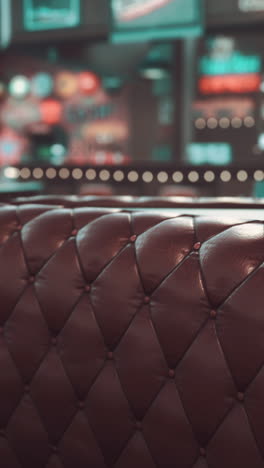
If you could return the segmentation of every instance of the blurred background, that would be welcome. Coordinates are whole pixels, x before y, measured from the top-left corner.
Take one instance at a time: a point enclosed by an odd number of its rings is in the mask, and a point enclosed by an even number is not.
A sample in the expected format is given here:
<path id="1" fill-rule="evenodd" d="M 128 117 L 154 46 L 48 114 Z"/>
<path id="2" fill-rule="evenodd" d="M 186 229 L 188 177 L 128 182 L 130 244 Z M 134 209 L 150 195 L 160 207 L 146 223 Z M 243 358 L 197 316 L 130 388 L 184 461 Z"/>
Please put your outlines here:
<path id="1" fill-rule="evenodd" d="M 0 194 L 2 198 L 17 194 L 68 194 L 190 196 L 264 196 L 264 0 L 12 0 L 0 0 Z"/>

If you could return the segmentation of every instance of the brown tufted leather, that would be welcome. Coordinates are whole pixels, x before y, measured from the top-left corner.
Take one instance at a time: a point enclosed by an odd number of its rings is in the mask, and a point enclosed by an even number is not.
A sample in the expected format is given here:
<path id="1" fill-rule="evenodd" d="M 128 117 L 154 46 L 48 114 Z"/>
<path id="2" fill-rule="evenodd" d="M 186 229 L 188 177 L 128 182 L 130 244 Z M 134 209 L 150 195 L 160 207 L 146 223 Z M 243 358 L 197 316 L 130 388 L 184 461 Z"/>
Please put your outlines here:
<path id="1" fill-rule="evenodd" d="M 85 208 L 64 209 L 46 205 L 29 205 L 0 207 L 0 463 L 3 468 L 238 468 L 264 468 L 264 314 L 263 310 L 264 258 L 264 223 L 140 212 L 127 213 L 117 209 Z"/>

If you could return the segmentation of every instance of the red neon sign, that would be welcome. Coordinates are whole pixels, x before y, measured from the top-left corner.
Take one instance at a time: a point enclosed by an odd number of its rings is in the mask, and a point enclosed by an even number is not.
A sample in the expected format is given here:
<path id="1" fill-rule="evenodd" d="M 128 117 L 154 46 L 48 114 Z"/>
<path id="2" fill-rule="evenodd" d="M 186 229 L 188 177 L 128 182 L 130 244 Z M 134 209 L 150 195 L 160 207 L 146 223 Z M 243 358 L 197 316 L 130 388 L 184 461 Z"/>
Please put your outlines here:
<path id="1" fill-rule="evenodd" d="M 261 82 L 261 78 L 259 74 L 249 73 L 251 74 L 235 75 L 204 76 L 200 79 L 198 84 L 199 90 L 202 94 L 211 94 L 234 93 L 248 93 L 260 91 L 259 90 Z"/>

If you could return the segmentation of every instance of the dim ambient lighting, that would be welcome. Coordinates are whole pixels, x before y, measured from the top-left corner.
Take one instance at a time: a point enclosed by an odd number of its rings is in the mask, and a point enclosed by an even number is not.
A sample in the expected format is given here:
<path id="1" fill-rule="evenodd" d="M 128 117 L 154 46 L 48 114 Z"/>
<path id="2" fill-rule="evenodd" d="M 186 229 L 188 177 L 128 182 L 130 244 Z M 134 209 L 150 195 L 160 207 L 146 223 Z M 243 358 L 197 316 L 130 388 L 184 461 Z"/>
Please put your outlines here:
<path id="1" fill-rule="evenodd" d="M 215 173 L 212 171 L 206 171 L 204 175 L 204 178 L 206 182 L 210 183 L 214 181 L 215 179 Z"/>
<path id="2" fill-rule="evenodd" d="M 260 182 L 264 180 L 264 172 L 261 170 L 256 170 L 254 173 L 254 180 L 258 182 Z"/>
<path id="3" fill-rule="evenodd" d="M 70 177 L 70 173 L 69 169 L 65 168 L 61 168 L 59 171 L 59 177 L 64 180 L 68 179 Z"/>
<path id="4" fill-rule="evenodd" d="M 46 176 L 48 179 L 52 179 L 56 178 L 57 173 L 56 169 L 52 168 L 48 168 L 46 171 Z"/>
<path id="5" fill-rule="evenodd" d="M 111 176 L 109 171 L 107 170 L 101 170 L 99 174 L 99 176 L 100 180 L 105 182 L 109 180 Z"/>
<path id="6" fill-rule="evenodd" d="M 157 178 L 160 183 L 165 183 L 167 182 L 169 177 L 167 173 L 168 172 L 162 171 L 158 173 Z"/>
<path id="7" fill-rule="evenodd" d="M 39 168 L 36 168 L 34 169 L 32 174 L 35 179 L 41 179 L 43 177 L 44 173 L 43 169 Z"/>
<path id="8" fill-rule="evenodd" d="M 86 178 L 91 181 L 95 180 L 97 176 L 97 174 L 95 170 L 93 169 L 88 169 L 85 174 Z"/>
<path id="9" fill-rule="evenodd" d="M 252 128 L 255 124 L 255 120 L 252 116 L 248 116 L 246 117 L 245 117 L 244 121 L 244 125 L 248 128 Z"/>
<path id="10" fill-rule="evenodd" d="M 131 171 L 129 172 L 127 177 L 129 181 L 133 183 L 137 182 L 139 178 L 139 174 L 135 171 Z"/>
<path id="11" fill-rule="evenodd" d="M 22 179 L 26 179 L 30 178 L 31 174 L 31 170 L 28 168 L 22 168 L 20 172 L 20 176 Z"/>
<path id="12" fill-rule="evenodd" d="M 183 172 L 177 171 L 173 173 L 172 178 L 175 183 L 181 183 L 183 181 L 184 177 L 182 173 Z"/>
<path id="13" fill-rule="evenodd" d="M 246 182 L 248 179 L 248 173 L 244 170 L 240 170 L 237 174 L 237 178 L 239 182 Z"/>
<path id="14" fill-rule="evenodd" d="M 83 176 L 83 171 L 81 169 L 77 168 L 75 168 L 72 172 L 72 178 L 76 180 L 80 180 Z"/>
<path id="15" fill-rule="evenodd" d="M 195 123 L 195 127 L 200 130 L 204 129 L 206 127 L 206 123 L 205 119 L 201 118 L 197 118 L 199 119 L 196 119 Z"/>
<path id="16" fill-rule="evenodd" d="M 220 175 L 220 179 L 224 182 L 227 182 L 231 181 L 232 177 L 231 173 L 229 171 L 225 170 L 226 171 L 222 171 Z"/>
<path id="17" fill-rule="evenodd" d="M 150 183 L 152 182 L 154 177 L 152 173 L 153 172 L 147 171 L 143 173 L 142 178 L 145 183 Z"/>
<path id="18" fill-rule="evenodd" d="M 123 171 L 119 170 L 118 170 L 114 172 L 113 177 L 116 182 L 121 182 L 123 181 L 125 176 Z"/>
<path id="19" fill-rule="evenodd" d="M 6 167 L 4 170 L 4 175 L 6 178 L 13 179 L 17 179 L 19 176 L 19 170 L 17 168 L 13 167 Z"/>
<path id="20" fill-rule="evenodd" d="M 199 178 L 199 176 L 198 172 L 194 171 L 192 171 L 188 174 L 188 178 L 191 183 L 194 183 L 198 182 Z"/>
<path id="21" fill-rule="evenodd" d="M 222 129 L 226 129 L 230 127 L 230 123 L 231 123 L 229 118 L 225 117 L 221 118 L 219 121 L 219 125 Z"/>
<path id="22" fill-rule="evenodd" d="M 208 119 L 207 122 L 207 126 L 209 129 L 213 129 L 217 128 L 218 124 L 218 123 L 217 119 L 216 119 L 212 117 Z"/>

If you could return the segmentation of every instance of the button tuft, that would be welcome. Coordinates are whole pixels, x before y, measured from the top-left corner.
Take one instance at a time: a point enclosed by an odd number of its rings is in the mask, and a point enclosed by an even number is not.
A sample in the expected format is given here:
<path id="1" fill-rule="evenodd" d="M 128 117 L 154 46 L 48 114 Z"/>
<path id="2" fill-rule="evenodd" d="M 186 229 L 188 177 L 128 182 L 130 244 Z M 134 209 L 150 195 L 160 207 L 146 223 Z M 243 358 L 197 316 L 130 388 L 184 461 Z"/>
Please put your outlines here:
<path id="1" fill-rule="evenodd" d="M 174 378 L 175 376 L 175 370 L 171 369 L 170 369 L 168 374 L 170 378 Z"/>
<path id="2" fill-rule="evenodd" d="M 17 231 L 21 231 L 22 229 L 22 225 L 20 224 L 18 225 L 17 225 L 16 229 Z"/>
<path id="3" fill-rule="evenodd" d="M 217 317 L 217 311 L 215 310 L 211 310 L 210 313 L 210 315 L 212 319 L 216 319 Z"/>
<path id="4" fill-rule="evenodd" d="M 244 400 L 244 393 L 240 392 L 239 393 L 238 391 L 237 396 L 238 401 L 243 402 Z"/>
<path id="5" fill-rule="evenodd" d="M 144 302 L 145 304 L 149 304 L 150 302 L 150 297 L 149 296 L 145 296 L 144 298 Z"/>
<path id="6" fill-rule="evenodd" d="M 57 345 L 57 338 L 55 337 L 54 336 L 51 340 L 52 345 L 55 346 Z"/>
<path id="7" fill-rule="evenodd" d="M 134 235 L 130 237 L 130 242 L 133 243 L 136 241 L 137 237 L 138 236 Z"/>
<path id="8" fill-rule="evenodd" d="M 30 386 L 29 385 L 25 385 L 24 387 L 24 391 L 25 393 L 29 393 L 30 389 Z"/>
<path id="9" fill-rule="evenodd" d="M 84 289 L 85 289 L 85 290 L 88 294 L 91 290 L 91 286 L 88 284 L 87 284 Z"/>
<path id="10" fill-rule="evenodd" d="M 194 249 L 194 250 L 198 251 L 201 247 L 201 243 L 200 242 L 196 242 L 193 247 Z"/>
<path id="11" fill-rule="evenodd" d="M 28 280 L 30 284 L 33 284 L 35 281 L 35 276 L 31 275 L 29 278 L 29 280 Z"/>
<path id="12" fill-rule="evenodd" d="M 109 360 L 113 360 L 113 356 L 114 358 L 113 353 L 114 352 L 109 351 L 107 354 L 107 359 Z"/>
<path id="13" fill-rule="evenodd" d="M 78 234 L 78 230 L 77 229 L 73 229 L 71 233 L 71 236 L 76 236 Z"/>

